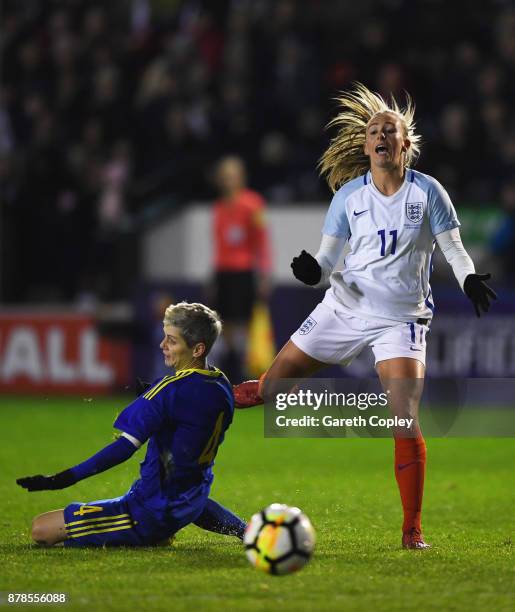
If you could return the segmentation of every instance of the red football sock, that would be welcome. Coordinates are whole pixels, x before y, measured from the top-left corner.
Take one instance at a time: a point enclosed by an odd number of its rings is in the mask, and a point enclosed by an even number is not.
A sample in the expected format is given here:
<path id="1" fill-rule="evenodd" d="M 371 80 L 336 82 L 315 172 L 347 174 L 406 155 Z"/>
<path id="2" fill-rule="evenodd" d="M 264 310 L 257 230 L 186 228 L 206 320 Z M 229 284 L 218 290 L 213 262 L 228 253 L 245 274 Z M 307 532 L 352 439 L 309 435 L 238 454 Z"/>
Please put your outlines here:
<path id="1" fill-rule="evenodd" d="M 399 489 L 404 513 L 403 532 L 407 532 L 414 527 L 421 531 L 421 516 L 426 460 L 426 445 L 421 433 L 417 438 L 395 438 L 395 474 Z"/>

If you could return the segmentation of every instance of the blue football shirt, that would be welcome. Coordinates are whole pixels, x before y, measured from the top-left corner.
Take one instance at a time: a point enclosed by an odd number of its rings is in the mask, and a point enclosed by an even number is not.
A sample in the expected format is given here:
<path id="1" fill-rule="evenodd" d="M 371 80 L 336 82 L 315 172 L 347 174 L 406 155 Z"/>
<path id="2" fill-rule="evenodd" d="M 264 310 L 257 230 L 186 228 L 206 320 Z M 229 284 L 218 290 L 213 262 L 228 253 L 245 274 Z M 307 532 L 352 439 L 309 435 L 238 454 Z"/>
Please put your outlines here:
<path id="1" fill-rule="evenodd" d="M 202 482 L 210 484 L 213 478 L 212 468 L 217 451 L 232 420 L 234 411 L 234 402 L 231 385 L 223 373 L 215 368 L 210 370 L 192 369 L 183 370 L 172 376 L 166 376 L 154 383 L 152 387 L 123 410 L 115 420 L 114 427 L 144 443 L 148 440 L 147 452 L 140 469 L 140 477 L 132 486 L 131 493 L 147 506 L 156 509 L 163 508 L 180 493 Z"/>

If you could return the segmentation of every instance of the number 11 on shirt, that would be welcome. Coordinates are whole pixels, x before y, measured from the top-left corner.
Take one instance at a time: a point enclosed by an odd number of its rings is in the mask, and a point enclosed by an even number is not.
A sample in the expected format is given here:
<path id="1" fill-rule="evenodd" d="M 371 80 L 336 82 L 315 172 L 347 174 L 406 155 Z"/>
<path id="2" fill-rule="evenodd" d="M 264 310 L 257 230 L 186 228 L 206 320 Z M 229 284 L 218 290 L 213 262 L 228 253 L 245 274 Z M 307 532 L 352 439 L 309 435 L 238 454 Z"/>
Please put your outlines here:
<path id="1" fill-rule="evenodd" d="M 386 242 L 386 229 L 382 229 L 377 232 L 381 239 L 381 256 L 385 256 Z M 388 234 L 392 236 L 392 240 L 391 255 L 395 254 L 396 247 L 397 241 L 397 230 L 391 230 Z"/>

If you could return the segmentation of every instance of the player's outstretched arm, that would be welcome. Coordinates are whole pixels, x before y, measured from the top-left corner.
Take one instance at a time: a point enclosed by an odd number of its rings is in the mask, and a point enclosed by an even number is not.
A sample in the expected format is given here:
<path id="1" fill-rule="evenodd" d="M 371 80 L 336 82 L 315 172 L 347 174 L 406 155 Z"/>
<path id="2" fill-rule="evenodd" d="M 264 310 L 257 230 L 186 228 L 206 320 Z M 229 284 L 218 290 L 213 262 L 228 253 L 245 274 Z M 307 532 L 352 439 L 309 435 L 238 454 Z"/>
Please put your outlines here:
<path id="1" fill-rule="evenodd" d="M 448 263 L 450 264 L 459 283 L 464 292 L 471 301 L 475 309 L 477 316 L 481 317 L 481 310 L 486 313 L 489 309 L 490 305 L 492 299 L 497 299 L 497 295 L 484 281 L 490 278 L 491 274 L 476 274 L 474 264 L 461 241 L 460 233 L 458 228 L 454 228 L 443 232 L 436 235 L 437 242 Z"/>
<path id="2" fill-rule="evenodd" d="M 85 461 L 71 468 L 53 475 L 46 476 L 40 475 L 25 477 L 17 479 L 16 483 L 30 492 L 46 490 L 56 490 L 66 488 L 81 480 L 102 472 L 121 463 L 131 457 L 138 448 L 136 441 L 132 441 L 123 435 L 121 437 Z"/>

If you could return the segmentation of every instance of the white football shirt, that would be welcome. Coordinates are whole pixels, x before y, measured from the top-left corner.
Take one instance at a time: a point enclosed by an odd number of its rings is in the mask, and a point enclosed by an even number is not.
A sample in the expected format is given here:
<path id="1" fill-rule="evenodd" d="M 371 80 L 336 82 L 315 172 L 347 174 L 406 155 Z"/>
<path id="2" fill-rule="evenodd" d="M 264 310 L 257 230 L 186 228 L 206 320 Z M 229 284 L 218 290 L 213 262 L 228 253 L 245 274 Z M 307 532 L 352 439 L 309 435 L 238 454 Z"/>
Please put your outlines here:
<path id="1" fill-rule="evenodd" d="M 429 176 L 408 168 L 403 185 L 394 195 L 386 196 L 374 186 L 370 172 L 344 184 L 334 195 L 324 223 L 323 234 L 347 239 L 351 251 L 345 256 L 344 270 L 331 273 L 331 291 L 344 310 L 356 315 L 379 317 L 391 320 L 410 321 L 419 318 L 431 319 L 434 308 L 429 280 L 436 235 L 460 226 L 456 212 L 447 193 L 440 183 Z"/>

